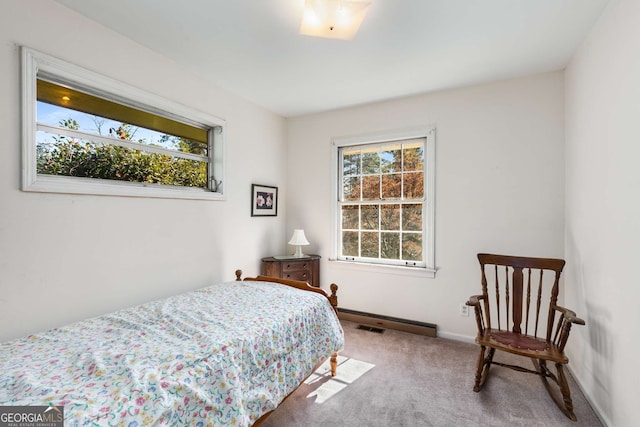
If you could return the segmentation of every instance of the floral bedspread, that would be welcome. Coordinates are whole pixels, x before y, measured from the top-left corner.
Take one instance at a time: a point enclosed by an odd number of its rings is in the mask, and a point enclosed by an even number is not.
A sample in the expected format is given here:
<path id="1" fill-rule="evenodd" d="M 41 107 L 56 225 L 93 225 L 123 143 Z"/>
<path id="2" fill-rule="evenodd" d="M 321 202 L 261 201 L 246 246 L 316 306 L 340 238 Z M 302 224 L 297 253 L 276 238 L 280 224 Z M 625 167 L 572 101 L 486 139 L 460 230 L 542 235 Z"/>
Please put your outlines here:
<path id="1" fill-rule="evenodd" d="M 320 295 L 266 282 L 228 282 L 69 325 L 0 344 L 0 405 L 65 405 L 65 426 L 106 425 L 140 426 L 144 425 L 249 426 L 265 413 L 273 409 L 311 373 L 314 366 L 342 347 L 344 343 L 343 331 L 327 299 Z"/>

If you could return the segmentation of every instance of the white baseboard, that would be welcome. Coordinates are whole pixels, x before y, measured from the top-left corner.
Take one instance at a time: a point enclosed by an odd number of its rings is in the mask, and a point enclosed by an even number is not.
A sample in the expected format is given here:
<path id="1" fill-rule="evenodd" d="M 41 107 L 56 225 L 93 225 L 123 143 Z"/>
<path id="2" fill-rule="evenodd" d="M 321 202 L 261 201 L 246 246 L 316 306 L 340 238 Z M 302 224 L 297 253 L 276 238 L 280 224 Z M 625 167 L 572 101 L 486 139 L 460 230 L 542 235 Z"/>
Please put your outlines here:
<path id="1" fill-rule="evenodd" d="M 475 342 L 475 336 L 470 336 L 454 333 L 439 330 L 437 335 L 441 338 L 444 338 L 462 342 L 474 344 Z"/>

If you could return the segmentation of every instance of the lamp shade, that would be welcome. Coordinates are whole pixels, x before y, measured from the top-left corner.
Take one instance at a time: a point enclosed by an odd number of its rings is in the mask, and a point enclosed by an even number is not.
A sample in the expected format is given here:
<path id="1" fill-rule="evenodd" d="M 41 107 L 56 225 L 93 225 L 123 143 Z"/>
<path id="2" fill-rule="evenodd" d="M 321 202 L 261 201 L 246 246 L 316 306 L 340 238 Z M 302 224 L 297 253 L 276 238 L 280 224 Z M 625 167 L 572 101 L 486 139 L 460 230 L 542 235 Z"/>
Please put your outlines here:
<path id="1" fill-rule="evenodd" d="M 310 244 L 307 240 L 303 229 L 295 229 L 291 238 L 289 242 L 288 243 L 292 245 L 308 245 Z"/>

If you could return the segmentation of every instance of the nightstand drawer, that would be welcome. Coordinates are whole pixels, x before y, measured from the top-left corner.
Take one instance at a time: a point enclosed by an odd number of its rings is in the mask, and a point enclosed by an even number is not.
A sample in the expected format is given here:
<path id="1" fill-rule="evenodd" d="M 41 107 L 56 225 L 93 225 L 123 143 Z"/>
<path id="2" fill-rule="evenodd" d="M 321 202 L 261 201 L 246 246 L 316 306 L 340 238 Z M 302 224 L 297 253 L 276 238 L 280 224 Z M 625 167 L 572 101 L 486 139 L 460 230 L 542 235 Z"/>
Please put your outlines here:
<path id="1" fill-rule="evenodd" d="M 299 281 L 312 282 L 312 276 L 310 271 L 300 270 L 300 271 L 283 272 L 283 277 L 287 279 L 295 280 Z"/>
<path id="2" fill-rule="evenodd" d="M 286 261 L 282 263 L 282 269 L 283 273 L 290 272 L 292 272 L 302 270 L 310 270 L 311 267 L 311 263 L 307 261 L 296 261 L 292 262 L 290 261 Z"/>

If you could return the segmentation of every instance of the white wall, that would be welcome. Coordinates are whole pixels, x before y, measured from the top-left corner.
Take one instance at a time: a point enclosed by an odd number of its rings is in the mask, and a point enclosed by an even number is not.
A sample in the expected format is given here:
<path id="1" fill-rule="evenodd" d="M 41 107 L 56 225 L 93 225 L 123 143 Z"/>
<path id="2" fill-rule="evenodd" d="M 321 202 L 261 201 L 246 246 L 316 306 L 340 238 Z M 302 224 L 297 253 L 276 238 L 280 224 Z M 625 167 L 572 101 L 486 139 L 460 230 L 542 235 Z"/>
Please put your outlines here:
<path id="1" fill-rule="evenodd" d="M 458 308 L 469 296 L 480 292 L 479 269 L 475 253 L 483 251 L 511 254 L 556 257 L 563 257 L 564 191 L 564 133 L 563 74 L 559 72 L 502 82 L 446 91 L 336 111 L 288 119 L 288 145 L 289 195 L 287 203 L 287 228 L 304 228 L 311 245 L 307 252 L 322 254 L 321 280 L 324 285 L 334 282 L 340 285 L 340 305 L 346 308 L 438 324 L 440 335 L 469 339 L 476 334 L 473 317 L 459 317 Z M 435 279 L 381 273 L 353 268 L 327 261 L 330 249 L 330 142 L 333 137 L 412 127 L 421 125 L 436 125 L 436 264 L 439 270 Z"/>
<path id="2" fill-rule="evenodd" d="M 280 186 L 282 202 L 286 201 L 285 120 L 219 88 L 189 70 L 86 19 L 57 3 L 47 0 L 29 1 L 5 0 L 0 7 L 0 127 L 3 137 L 0 146 L 0 341 L 64 324 L 80 319 L 235 277 L 233 271 L 239 267 L 249 274 L 259 273 L 259 258 L 278 252 L 285 246 L 284 208 L 277 218 L 250 218 L 249 199 L 251 183 Z M 227 200 L 222 202 L 74 195 L 25 193 L 20 191 L 19 45 L 24 45 L 227 120 L 227 175 L 225 184 Z"/>
<path id="3" fill-rule="evenodd" d="M 637 302 L 640 298 L 640 286 L 635 266 L 638 262 L 640 235 L 640 24 L 640 3 L 636 0 L 613 0 L 566 70 L 566 257 L 569 262 L 565 281 L 573 285 L 567 288 L 566 304 L 576 309 L 586 321 L 586 327 L 573 328 L 569 352 L 571 367 L 589 397 L 610 426 L 638 426 L 638 386 L 640 379 L 637 363 L 640 358 L 639 326 L 640 316 Z"/>
<path id="4" fill-rule="evenodd" d="M 632 268 L 640 239 L 640 180 L 638 132 L 640 109 L 640 3 L 634 0 L 614 0 L 565 73 L 554 73 L 442 92 L 285 120 L 223 90 L 188 69 L 118 35 L 49 0 L 28 1 L 4 0 L 0 17 L 0 127 L 4 136 L 0 149 L 0 341 L 234 277 L 235 267 L 256 274 L 261 256 L 282 252 L 291 229 L 303 227 L 312 245 L 307 251 L 322 254 L 322 283 L 338 282 L 342 307 L 436 323 L 442 335 L 465 339 L 475 334 L 473 318 L 458 317 L 458 305 L 479 290 L 476 252 L 486 251 L 539 256 L 563 256 L 567 258 L 565 304 L 586 319 L 588 326 L 574 328 L 569 348 L 572 370 L 589 398 L 610 425 L 625 426 L 637 423 L 635 404 L 640 375 L 634 367 L 640 356 L 636 337 L 640 318 L 634 304 L 640 292 Z M 22 44 L 228 120 L 226 202 L 216 202 L 24 193 L 20 191 L 19 48 Z M 436 261 L 439 271 L 434 280 L 351 269 L 326 260 L 330 252 L 330 138 L 419 125 L 436 125 Z M 248 197 L 251 182 L 280 186 L 281 207 L 277 218 L 250 218 Z"/>

